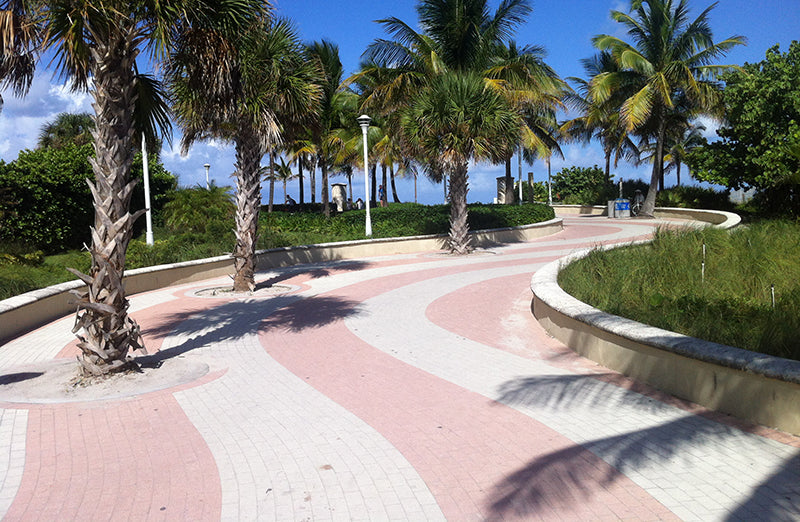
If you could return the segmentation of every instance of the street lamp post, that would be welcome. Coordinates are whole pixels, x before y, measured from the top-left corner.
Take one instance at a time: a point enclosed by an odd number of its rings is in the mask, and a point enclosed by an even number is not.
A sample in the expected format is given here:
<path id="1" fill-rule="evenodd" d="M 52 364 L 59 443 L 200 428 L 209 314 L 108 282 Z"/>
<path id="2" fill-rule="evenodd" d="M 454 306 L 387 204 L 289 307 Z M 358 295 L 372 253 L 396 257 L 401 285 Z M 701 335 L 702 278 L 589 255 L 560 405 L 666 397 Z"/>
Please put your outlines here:
<path id="1" fill-rule="evenodd" d="M 372 234 L 372 229 L 370 211 L 370 204 L 368 178 L 368 158 L 367 133 L 371 120 L 370 116 L 362 115 L 357 118 L 357 120 L 362 130 L 364 155 L 364 176 L 365 196 L 366 212 L 365 235 L 370 238 Z"/>
<path id="2" fill-rule="evenodd" d="M 206 176 L 206 189 L 208 190 L 210 189 L 209 178 L 209 174 L 210 164 L 208 163 L 204 164 L 204 165 Z"/>

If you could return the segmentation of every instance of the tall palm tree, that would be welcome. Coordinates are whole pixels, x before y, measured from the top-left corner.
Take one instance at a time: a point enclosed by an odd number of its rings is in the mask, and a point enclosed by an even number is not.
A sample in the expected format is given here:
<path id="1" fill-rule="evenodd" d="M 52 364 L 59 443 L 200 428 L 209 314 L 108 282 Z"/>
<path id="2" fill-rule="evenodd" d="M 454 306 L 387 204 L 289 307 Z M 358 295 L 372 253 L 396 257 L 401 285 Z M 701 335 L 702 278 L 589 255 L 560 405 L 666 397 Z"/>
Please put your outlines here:
<path id="1" fill-rule="evenodd" d="M 469 242 L 467 217 L 468 165 L 470 161 L 488 160 L 496 162 L 504 158 L 517 142 L 521 123 L 519 115 L 498 92 L 489 88 L 481 75 L 450 72 L 434 78 L 423 91 L 413 98 L 410 105 L 402 114 L 403 129 L 409 142 L 414 144 L 420 157 L 424 157 L 428 169 L 450 177 L 450 222 L 449 249 L 455 254 L 467 254 L 471 249 Z"/>
<path id="2" fill-rule="evenodd" d="M 51 53 L 61 76 L 69 80 L 75 90 L 89 89 L 94 101 L 94 141 L 95 157 L 90 159 L 95 178 L 90 184 L 95 210 L 95 223 L 92 229 L 91 266 L 89 275 L 72 271 L 88 285 L 86 290 L 76 291 L 78 309 L 74 331 L 79 333 L 80 363 L 85 373 L 103 374 L 120 370 L 129 365 L 128 351 L 143 348 L 139 327 L 127 314 L 128 303 L 122 282 L 127 247 L 133 231 L 132 223 L 144 210 L 130 214 L 130 200 L 135 182 L 130 176 L 135 136 L 144 130 L 152 140 L 156 129 L 168 130 L 169 122 L 160 85 L 153 77 L 138 73 L 135 60 L 140 52 L 148 50 L 156 63 L 164 58 L 175 36 L 188 29 L 199 19 L 214 18 L 232 27 L 258 9 L 258 3 L 247 0 L 233 0 L 220 5 L 181 0 L 159 3 L 143 0 L 109 0 L 101 2 L 85 0 L 50 0 L 45 2 L 14 2 L 12 10 L 17 20 L 26 19 L 39 25 L 24 30 L 34 42 L 38 35 L 44 35 L 43 48 Z M 4 79 L 15 77 L 26 78 L 32 64 L 29 47 L 8 36 L 8 27 L 4 27 L 4 68 Z M 19 63 L 8 59 L 9 53 L 20 59 Z M 8 70 L 25 73 L 8 75 Z M 24 11 L 31 6 L 38 11 Z"/>
<path id="3" fill-rule="evenodd" d="M 316 148 L 316 160 L 320 168 L 322 180 L 321 199 L 324 214 L 330 217 L 329 184 L 329 172 L 334 160 L 337 150 L 344 145 L 337 135 L 337 130 L 346 127 L 355 127 L 355 110 L 356 98 L 355 94 L 341 86 L 344 72 L 339 55 L 338 45 L 326 40 L 322 40 L 308 45 L 307 51 L 310 57 L 318 63 L 323 72 L 321 104 L 315 120 L 316 125 L 312 134 L 312 140 Z"/>
<path id="4" fill-rule="evenodd" d="M 609 51 L 621 69 L 617 72 L 601 73 L 592 80 L 591 94 L 600 104 L 611 98 L 617 86 L 636 84 L 635 92 L 623 101 L 620 108 L 620 115 L 626 130 L 652 137 L 656 147 L 650 186 L 641 212 L 647 216 L 653 213 L 659 180 L 663 177 L 663 161 L 669 113 L 676 105 L 679 97 L 684 100 L 686 109 L 694 115 L 718 113 L 721 109 L 719 85 L 713 80 L 730 67 L 711 64 L 717 59 L 725 55 L 732 47 L 744 43 L 744 37 L 735 36 L 714 44 L 708 17 L 715 4 L 711 5 L 692 21 L 689 17 L 688 0 L 632 0 L 630 14 L 612 10 L 611 17 L 626 28 L 632 44 L 610 35 L 599 35 L 593 38 L 594 45 L 602 51 Z"/>
<path id="5" fill-rule="evenodd" d="M 177 121 L 184 129 L 182 144 L 185 151 L 196 140 L 214 137 L 232 141 L 235 145 L 237 190 L 236 243 L 234 253 L 234 291 L 250 291 L 254 290 L 255 254 L 258 220 L 261 201 L 261 160 L 266 152 L 273 152 L 280 143 L 283 131 L 289 123 L 309 119 L 318 107 L 320 98 L 320 72 L 315 63 L 308 61 L 292 25 L 287 20 L 272 20 L 262 17 L 254 22 L 245 32 L 230 34 L 220 43 L 225 52 L 222 56 L 217 45 L 212 51 L 201 36 L 186 39 L 172 57 L 169 73 L 175 96 L 174 109 Z M 207 50 L 201 60 L 197 59 L 197 46 Z"/>
<path id="6" fill-rule="evenodd" d="M 71 113 L 60 113 L 55 120 L 44 125 L 40 131 L 37 143 L 37 148 L 59 148 L 69 144 L 74 144 L 79 146 L 91 142 L 92 138 L 92 132 L 95 127 L 93 117 L 88 113 L 73 114 Z"/>

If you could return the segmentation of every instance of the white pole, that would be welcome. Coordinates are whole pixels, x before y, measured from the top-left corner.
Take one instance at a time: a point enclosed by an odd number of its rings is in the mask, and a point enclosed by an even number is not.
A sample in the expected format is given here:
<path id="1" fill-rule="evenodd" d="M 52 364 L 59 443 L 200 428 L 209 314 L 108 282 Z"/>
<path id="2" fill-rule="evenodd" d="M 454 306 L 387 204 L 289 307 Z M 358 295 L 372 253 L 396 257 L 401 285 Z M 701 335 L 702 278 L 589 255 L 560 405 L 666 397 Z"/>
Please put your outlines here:
<path id="1" fill-rule="evenodd" d="M 368 238 L 372 236 L 372 230 L 370 210 L 369 184 L 368 179 L 368 154 L 367 133 L 371 118 L 366 115 L 361 115 L 357 120 L 362 129 L 363 143 L 364 167 L 364 175 L 365 197 L 366 211 L 365 234 Z"/>
<path id="2" fill-rule="evenodd" d="M 154 245 L 154 240 L 152 226 L 152 220 L 150 200 L 150 194 L 149 171 L 145 135 L 143 131 L 142 136 L 142 146 L 143 168 L 144 188 L 146 216 L 146 244 L 150 245 Z"/>
<path id="3" fill-rule="evenodd" d="M 553 204 L 552 198 L 551 177 L 551 166 L 550 159 L 548 156 L 546 160 L 548 172 L 548 205 L 552 206 Z"/>
<path id="4" fill-rule="evenodd" d="M 210 164 L 208 163 L 204 164 L 204 165 L 206 176 L 206 189 L 209 190 L 210 188 L 209 178 L 209 174 Z"/>

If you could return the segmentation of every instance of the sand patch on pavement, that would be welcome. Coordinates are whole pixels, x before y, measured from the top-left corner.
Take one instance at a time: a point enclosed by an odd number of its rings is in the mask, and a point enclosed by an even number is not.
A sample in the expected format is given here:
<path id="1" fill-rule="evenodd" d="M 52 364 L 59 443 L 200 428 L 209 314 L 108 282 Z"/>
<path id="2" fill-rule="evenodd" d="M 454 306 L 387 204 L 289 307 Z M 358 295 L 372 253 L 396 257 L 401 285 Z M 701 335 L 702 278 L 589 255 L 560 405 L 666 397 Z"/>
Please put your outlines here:
<path id="1" fill-rule="evenodd" d="M 135 359 L 141 366 L 141 371 L 128 371 L 101 378 L 85 378 L 80 375 L 78 361 L 70 359 L 62 359 L 30 364 L 0 370 L 0 401 L 11 403 L 40 403 L 44 404 L 93 401 L 126 398 L 190 383 L 206 375 L 210 371 L 207 364 L 180 356 L 161 359 L 157 355 L 140 357 Z"/>

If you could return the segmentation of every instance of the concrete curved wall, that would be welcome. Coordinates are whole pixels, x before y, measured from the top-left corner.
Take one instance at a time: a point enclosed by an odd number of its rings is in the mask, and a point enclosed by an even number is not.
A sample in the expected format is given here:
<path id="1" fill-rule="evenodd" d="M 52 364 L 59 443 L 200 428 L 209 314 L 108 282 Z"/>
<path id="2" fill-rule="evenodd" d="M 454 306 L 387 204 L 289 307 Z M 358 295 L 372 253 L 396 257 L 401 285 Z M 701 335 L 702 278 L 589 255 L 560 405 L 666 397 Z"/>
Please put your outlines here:
<path id="1" fill-rule="evenodd" d="M 593 249 L 586 249 L 547 265 L 534 275 L 531 282 L 533 314 L 548 332 L 578 353 L 602 365 L 674 395 L 717 411 L 800 435 L 800 362 L 765 355 L 702 340 L 671 332 L 605 313 L 579 301 L 562 290 L 557 283 L 558 272 L 565 266 L 587 255 Z M 727 226 L 728 216 L 717 217 L 723 226 Z"/>
<path id="2" fill-rule="evenodd" d="M 441 249 L 444 245 L 447 235 L 430 235 L 426 236 L 364 240 L 281 248 L 257 252 L 257 267 L 262 270 L 299 264 L 425 251 Z M 23 333 L 74 312 L 75 308 L 70 290 L 82 288 L 84 283 L 76 280 L 33 291 L 0 301 L 0 345 Z M 144 268 L 127 271 L 124 278 L 127 296 L 160 288 L 233 274 L 233 261 L 229 255 L 206 259 Z M 523 241 L 552 234 L 563 229 L 563 221 L 558 218 L 548 221 L 524 226 L 471 232 L 473 244 L 477 246 L 486 246 Z"/>
<path id="3" fill-rule="evenodd" d="M 741 221 L 741 217 L 734 213 L 714 210 L 691 209 L 674 207 L 657 207 L 654 212 L 654 217 L 661 219 L 680 219 L 703 222 L 711 224 L 720 228 L 731 228 L 737 226 Z M 607 216 L 609 209 L 605 206 L 575 205 L 552 205 L 557 216 L 594 215 Z M 638 218 L 624 218 L 627 219 L 640 219 Z"/>

